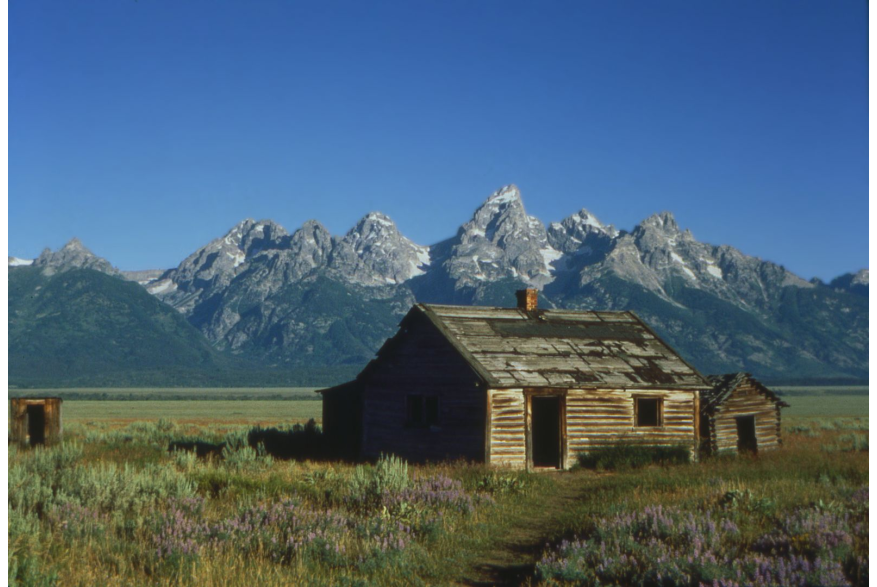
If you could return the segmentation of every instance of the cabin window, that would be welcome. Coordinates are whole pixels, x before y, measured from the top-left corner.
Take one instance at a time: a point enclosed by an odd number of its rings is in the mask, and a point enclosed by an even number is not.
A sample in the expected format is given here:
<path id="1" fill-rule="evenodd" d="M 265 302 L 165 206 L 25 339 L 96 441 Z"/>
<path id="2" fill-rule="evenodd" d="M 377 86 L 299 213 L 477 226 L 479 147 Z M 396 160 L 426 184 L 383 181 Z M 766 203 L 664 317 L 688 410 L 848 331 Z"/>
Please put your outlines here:
<path id="1" fill-rule="evenodd" d="M 413 427 L 426 427 L 438 424 L 439 418 L 439 408 L 438 397 L 433 395 L 427 395 L 411 394 L 407 396 L 406 407 L 407 416 L 406 421 L 407 425 Z"/>
<path id="2" fill-rule="evenodd" d="M 657 427 L 662 425 L 663 417 L 663 400 L 660 398 L 635 398 L 635 421 L 637 427 Z"/>

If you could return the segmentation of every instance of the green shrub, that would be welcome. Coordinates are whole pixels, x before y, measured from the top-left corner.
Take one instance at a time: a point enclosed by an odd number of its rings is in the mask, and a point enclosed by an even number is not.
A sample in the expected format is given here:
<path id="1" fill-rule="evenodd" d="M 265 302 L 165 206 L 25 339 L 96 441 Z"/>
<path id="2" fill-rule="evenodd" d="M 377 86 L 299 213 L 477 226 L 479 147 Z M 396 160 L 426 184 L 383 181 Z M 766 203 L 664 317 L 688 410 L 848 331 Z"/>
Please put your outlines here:
<path id="1" fill-rule="evenodd" d="M 691 448 L 685 445 L 656 446 L 637 443 L 618 443 L 618 444 L 595 448 L 586 452 L 579 453 L 577 459 L 578 465 L 584 468 L 603 470 L 632 469 L 639 468 L 653 464 L 665 465 L 682 464 L 690 462 L 691 454 Z"/>
<path id="2" fill-rule="evenodd" d="M 194 484 L 170 464 L 152 465 L 140 468 L 125 464 L 121 466 L 111 462 L 100 462 L 89 467 L 80 462 L 82 448 L 75 444 L 62 445 L 49 448 L 38 448 L 9 467 L 9 508 L 22 516 L 33 514 L 42 517 L 57 506 L 76 505 L 120 516 L 134 512 L 146 505 L 171 497 L 185 497 L 194 494 Z"/>
<path id="3" fill-rule="evenodd" d="M 786 427 L 786 430 L 791 434 L 797 434 L 802 435 L 808 437 L 813 437 L 819 435 L 812 428 L 809 424 L 797 424 Z"/>
<path id="4" fill-rule="evenodd" d="M 19 555 L 12 555 L 9 557 L 8 580 L 9 587 L 50 587 L 59 583 L 59 577 L 57 571 L 53 568 L 46 568 L 45 564 L 37 557 L 30 555 L 25 556 Z"/>
<path id="5" fill-rule="evenodd" d="M 255 448 L 249 445 L 248 432 L 244 432 L 231 434 L 226 437 L 226 443 L 222 450 L 223 462 L 229 467 L 235 469 L 249 469 L 261 467 L 270 467 L 273 463 L 273 457 L 267 453 L 263 443 L 258 443 Z"/>
<path id="6" fill-rule="evenodd" d="M 868 436 L 857 434 L 846 434 L 838 437 L 836 442 L 829 444 L 824 444 L 820 447 L 823 452 L 865 452 L 869 450 L 869 441 Z"/>
<path id="7" fill-rule="evenodd" d="M 27 538 L 34 537 L 38 534 L 40 529 L 38 517 L 32 512 L 22 511 L 8 507 L 8 538 L 11 543 L 19 537 L 25 537 Z"/>
<path id="8" fill-rule="evenodd" d="M 495 472 L 491 472 L 480 479 L 476 485 L 476 490 L 493 495 L 515 494 L 524 492 L 529 486 L 527 477 L 521 474 L 500 474 Z"/>
<path id="9" fill-rule="evenodd" d="M 382 455 L 374 467 L 368 466 L 357 466 L 350 480 L 350 494 L 353 499 L 368 503 L 377 501 L 385 492 L 397 493 L 409 487 L 410 481 L 408 474 L 408 465 L 406 461 L 393 455 Z"/>

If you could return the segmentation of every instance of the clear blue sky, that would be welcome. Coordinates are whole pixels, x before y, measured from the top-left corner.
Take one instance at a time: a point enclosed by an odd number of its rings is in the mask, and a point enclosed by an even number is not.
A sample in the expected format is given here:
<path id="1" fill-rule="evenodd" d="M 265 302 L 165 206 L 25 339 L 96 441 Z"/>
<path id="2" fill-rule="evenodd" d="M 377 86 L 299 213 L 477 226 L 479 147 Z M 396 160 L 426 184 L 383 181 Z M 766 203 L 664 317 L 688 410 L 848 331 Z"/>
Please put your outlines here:
<path id="1" fill-rule="evenodd" d="M 868 130 L 867 3 L 863 1 L 651 2 L 597 1 L 539 2 L 479 1 L 331 2 L 92 0 L 81 2 L 27 0 L 9 4 L 9 253 L 30 258 L 75 236 L 122 269 L 168 268 L 245 217 L 272 218 L 291 231 L 313 217 L 340 235 L 371 209 L 383 211 L 414 241 L 428 245 L 451 235 L 492 191 L 509 182 L 520 186 L 528 212 L 547 222 L 559 220 L 583 207 L 625 230 L 656 211 L 669 210 L 700 240 L 736 246 L 744 252 L 779 262 L 805 277 L 830 278 L 868 265 Z"/>

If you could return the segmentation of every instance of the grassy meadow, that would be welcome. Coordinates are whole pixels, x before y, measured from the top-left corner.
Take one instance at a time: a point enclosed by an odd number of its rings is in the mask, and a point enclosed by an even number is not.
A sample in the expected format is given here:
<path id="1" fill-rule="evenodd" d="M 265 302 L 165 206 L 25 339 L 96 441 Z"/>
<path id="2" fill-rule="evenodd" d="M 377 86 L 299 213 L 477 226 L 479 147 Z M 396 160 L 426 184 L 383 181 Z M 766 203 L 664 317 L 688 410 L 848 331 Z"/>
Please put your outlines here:
<path id="1" fill-rule="evenodd" d="M 754 457 L 713 457 L 700 462 L 635 468 L 603 458 L 599 469 L 578 468 L 570 472 L 529 474 L 461 462 L 410 465 L 392 458 L 368 465 L 273 457 L 264 445 L 249 446 L 257 425 L 278 427 L 269 433 L 303 435 L 302 422 L 319 414 L 320 402 L 277 400 L 233 401 L 216 392 L 216 401 L 186 400 L 64 401 L 64 443 L 47 449 L 9 449 L 9 584 L 14 585 L 545 585 L 868 585 L 868 396 L 786 397 L 793 407 L 784 412 L 784 448 Z M 185 451 L 167 452 L 171 441 L 225 447 L 204 459 Z"/>

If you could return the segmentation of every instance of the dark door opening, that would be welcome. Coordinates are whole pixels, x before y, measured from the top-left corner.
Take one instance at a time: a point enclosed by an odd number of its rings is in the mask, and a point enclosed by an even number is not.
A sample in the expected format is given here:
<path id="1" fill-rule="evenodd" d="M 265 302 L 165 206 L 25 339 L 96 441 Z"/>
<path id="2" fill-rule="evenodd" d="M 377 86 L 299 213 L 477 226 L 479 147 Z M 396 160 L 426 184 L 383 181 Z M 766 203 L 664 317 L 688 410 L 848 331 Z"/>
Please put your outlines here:
<path id="1" fill-rule="evenodd" d="M 738 437 L 738 452 L 742 453 L 746 452 L 755 454 L 757 451 L 757 443 L 755 423 L 755 416 L 742 416 L 735 418 L 736 422 Z"/>
<path id="2" fill-rule="evenodd" d="M 42 405 L 29 405 L 27 408 L 28 430 L 29 440 L 30 445 L 45 444 L 45 426 L 46 422 L 45 413 L 45 407 Z"/>
<path id="3" fill-rule="evenodd" d="M 531 440 L 533 463 L 533 467 L 548 467 L 561 468 L 561 397 L 531 397 L 531 404 Z"/>

